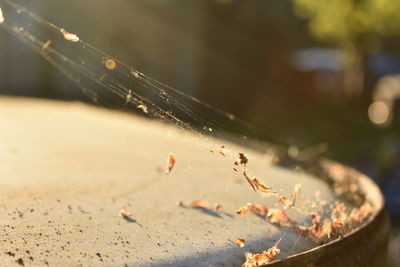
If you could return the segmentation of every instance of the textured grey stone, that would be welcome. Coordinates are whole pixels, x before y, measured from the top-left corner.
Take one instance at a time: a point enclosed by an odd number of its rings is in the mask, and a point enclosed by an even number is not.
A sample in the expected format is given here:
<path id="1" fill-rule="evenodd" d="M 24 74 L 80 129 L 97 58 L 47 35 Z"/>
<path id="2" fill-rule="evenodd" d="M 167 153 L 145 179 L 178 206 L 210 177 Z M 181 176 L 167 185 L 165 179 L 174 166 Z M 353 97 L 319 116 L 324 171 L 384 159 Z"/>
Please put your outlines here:
<path id="1" fill-rule="evenodd" d="M 241 174 L 232 170 L 234 160 L 238 152 L 245 152 L 249 158 L 248 168 L 250 172 L 289 197 L 296 183 L 303 183 L 302 195 L 314 200 L 314 193 L 317 188 L 328 202 L 333 197 L 327 185 L 316 179 L 303 173 L 279 168 L 270 164 L 270 157 L 242 146 L 218 139 L 201 136 L 166 125 L 139 117 L 82 104 L 40 100 L 8 98 L 2 97 L 0 104 L 0 266 L 18 265 L 18 259 L 22 259 L 25 265 L 71 266 L 128 265 L 136 266 L 163 265 L 231 266 L 243 264 L 245 251 L 260 252 L 273 245 L 275 241 L 283 236 L 280 259 L 313 247 L 310 242 L 290 231 L 281 229 L 252 214 L 238 216 L 235 211 L 247 202 L 263 204 L 273 208 L 278 200 L 273 197 L 263 198 L 253 192 Z M 197 199 L 206 200 L 212 205 L 219 202 L 224 208 L 223 212 L 204 211 L 175 205 L 177 201 L 186 202 Z M 166 175 L 164 171 L 168 153 L 173 153 L 177 161 L 171 173 Z M 217 153 L 210 153 L 211 149 L 216 150 L 221 145 L 225 145 L 228 151 L 225 157 Z M 130 220 L 124 220 L 118 215 L 121 209 L 134 213 Z M 246 239 L 246 246 L 240 249 L 232 242 L 237 238 Z M 299 222 L 309 219 L 293 214 Z M 302 199 L 297 204 L 302 207 Z"/>

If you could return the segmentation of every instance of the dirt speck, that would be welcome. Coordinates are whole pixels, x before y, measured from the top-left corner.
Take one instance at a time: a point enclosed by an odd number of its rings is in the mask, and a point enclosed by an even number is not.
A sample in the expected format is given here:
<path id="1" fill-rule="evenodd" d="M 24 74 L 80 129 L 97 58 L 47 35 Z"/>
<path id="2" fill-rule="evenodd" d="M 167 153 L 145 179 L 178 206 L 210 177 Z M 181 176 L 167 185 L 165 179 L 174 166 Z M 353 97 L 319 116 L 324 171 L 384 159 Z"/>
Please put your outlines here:
<path id="1" fill-rule="evenodd" d="M 24 264 L 24 262 L 22 258 L 18 258 L 20 259 L 16 260 L 17 263 L 22 266 L 26 266 Z"/>

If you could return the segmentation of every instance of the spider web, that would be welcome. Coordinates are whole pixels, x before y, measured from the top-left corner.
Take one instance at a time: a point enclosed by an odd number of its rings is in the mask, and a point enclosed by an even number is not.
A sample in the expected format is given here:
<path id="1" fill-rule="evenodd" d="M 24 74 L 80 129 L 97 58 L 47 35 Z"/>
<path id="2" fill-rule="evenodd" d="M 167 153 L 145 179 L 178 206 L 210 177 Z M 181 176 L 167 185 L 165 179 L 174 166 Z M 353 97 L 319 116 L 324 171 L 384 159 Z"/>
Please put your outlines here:
<path id="1" fill-rule="evenodd" d="M 134 67 L 108 54 L 83 40 L 69 30 L 58 26 L 10 0 L 0 0 L 3 11 L 2 17 L 4 21 L 0 25 L 4 29 L 16 37 L 39 54 L 56 67 L 71 80 L 96 104 L 106 107 L 144 113 L 145 116 L 156 118 L 164 122 L 172 123 L 181 128 L 205 135 L 213 135 L 217 133 L 228 133 L 233 129 L 237 132 L 251 133 L 256 136 L 254 127 L 250 124 L 234 115 L 202 101 L 184 92 L 169 86 L 141 72 Z"/>
<path id="2" fill-rule="evenodd" d="M 141 72 L 134 67 L 106 53 L 83 40 L 70 29 L 64 29 L 35 14 L 26 8 L 10 0 L 0 0 L 0 27 L 13 35 L 42 56 L 74 82 L 96 104 L 106 107 L 141 112 L 146 116 L 158 119 L 167 123 L 172 123 L 180 128 L 194 132 L 202 136 L 211 136 L 217 133 L 225 137 L 230 135 L 233 129 L 237 132 L 253 133 L 253 137 L 257 135 L 255 129 L 248 123 L 232 114 L 202 101 L 184 92 L 169 86 Z M 297 212 L 304 214 L 308 214 L 304 207 L 296 208 Z M 253 185 L 264 186 L 249 178 L 248 180 L 254 189 Z M 277 198 L 283 203 L 281 196 L 276 194 Z M 307 203 L 307 206 L 311 206 L 315 203 Z M 329 206 L 329 213 L 334 209 Z M 284 192 L 287 196 L 291 193 Z"/>

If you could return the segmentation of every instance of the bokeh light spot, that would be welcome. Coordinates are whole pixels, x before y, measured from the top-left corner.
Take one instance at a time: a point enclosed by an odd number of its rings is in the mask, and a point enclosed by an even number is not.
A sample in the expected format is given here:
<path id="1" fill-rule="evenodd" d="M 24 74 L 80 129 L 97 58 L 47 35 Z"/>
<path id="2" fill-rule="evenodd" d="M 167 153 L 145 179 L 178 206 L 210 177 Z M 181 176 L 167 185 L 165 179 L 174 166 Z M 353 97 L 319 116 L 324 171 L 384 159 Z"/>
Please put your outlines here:
<path id="1" fill-rule="evenodd" d="M 105 66 L 108 70 L 112 70 L 116 69 L 117 64 L 115 60 L 111 59 L 106 59 L 104 64 Z"/>
<path id="2" fill-rule="evenodd" d="M 370 105 L 368 109 L 368 114 L 371 121 L 375 124 L 381 125 L 386 123 L 388 121 L 389 115 L 389 111 L 388 107 L 385 102 L 380 101 L 376 101 Z"/>

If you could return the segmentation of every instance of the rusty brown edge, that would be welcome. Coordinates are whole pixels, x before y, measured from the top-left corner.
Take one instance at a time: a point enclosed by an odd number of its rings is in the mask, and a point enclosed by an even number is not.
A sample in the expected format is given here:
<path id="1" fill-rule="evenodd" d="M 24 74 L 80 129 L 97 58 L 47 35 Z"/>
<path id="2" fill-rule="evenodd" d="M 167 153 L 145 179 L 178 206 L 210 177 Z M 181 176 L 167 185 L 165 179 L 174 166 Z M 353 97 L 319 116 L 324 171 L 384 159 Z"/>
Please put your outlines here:
<path id="1" fill-rule="evenodd" d="M 268 266 L 349 266 L 385 266 L 386 264 L 388 242 L 390 234 L 390 225 L 387 214 L 384 209 L 384 198 L 379 188 L 371 179 L 354 169 L 333 161 L 327 160 L 322 160 L 323 164 L 327 164 L 331 166 L 334 164 L 339 164 L 352 174 L 353 178 L 357 179 L 361 190 L 365 193 L 366 199 L 372 204 L 375 209 L 375 213 L 370 216 L 362 225 L 347 233 L 342 237 L 311 249 L 268 264 Z"/>

